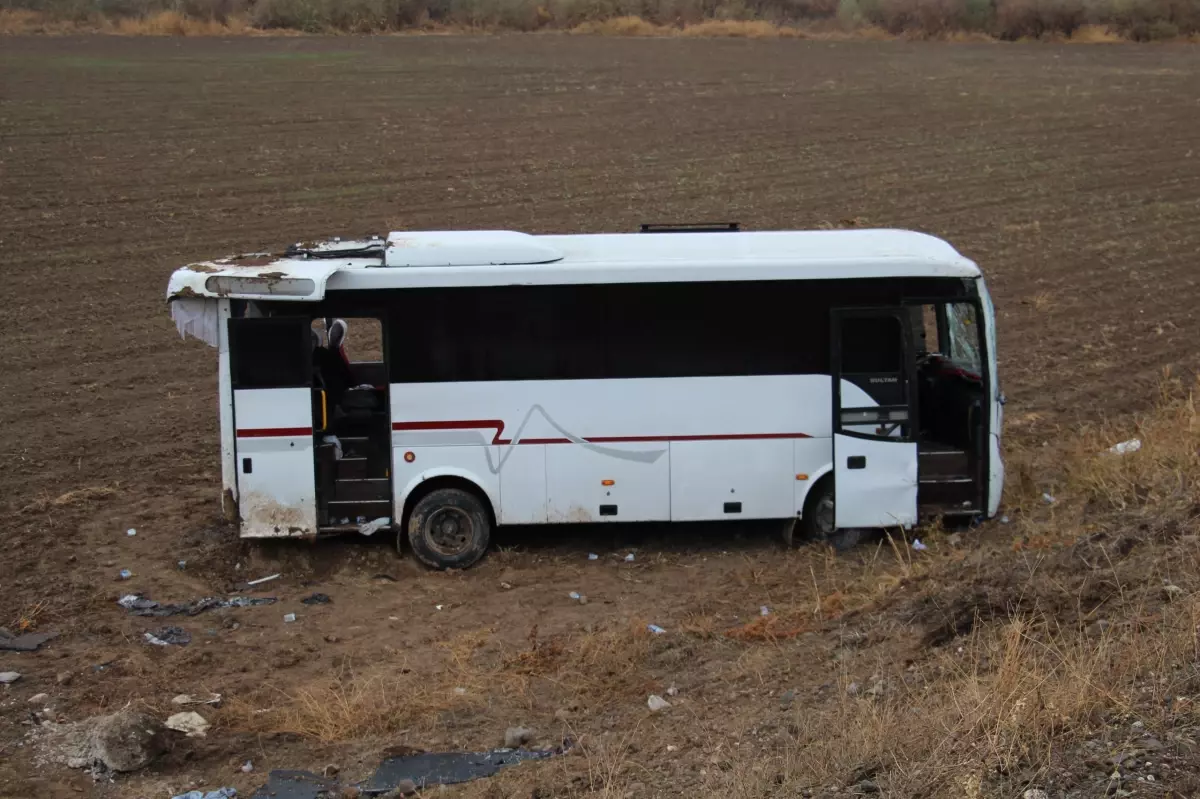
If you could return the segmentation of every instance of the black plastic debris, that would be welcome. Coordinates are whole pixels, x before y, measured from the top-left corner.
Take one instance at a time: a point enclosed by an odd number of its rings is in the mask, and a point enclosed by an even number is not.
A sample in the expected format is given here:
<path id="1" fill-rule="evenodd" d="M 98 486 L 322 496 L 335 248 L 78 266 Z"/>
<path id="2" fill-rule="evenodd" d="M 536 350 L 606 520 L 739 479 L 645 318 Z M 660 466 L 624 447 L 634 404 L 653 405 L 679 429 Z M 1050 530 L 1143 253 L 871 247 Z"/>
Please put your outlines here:
<path id="1" fill-rule="evenodd" d="M 57 636 L 57 632 L 29 633 L 14 636 L 6 629 L 0 627 L 0 650 L 29 652 L 37 650 L 41 645 Z"/>
<path id="2" fill-rule="evenodd" d="M 435 785 L 448 785 L 461 783 L 492 776 L 504 767 L 530 760 L 542 760 L 561 753 L 563 748 L 546 750 L 500 749 L 484 752 L 445 752 L 423 753 L 385 759 L 373 775 L 358 786 L 363 793 L 369 795 L 388 792 L 406 780 L 410 780 L 419 788 Z"/>
<path id="3" fill-rule="evenodd" d="M 250 799 L 327 799 L 327 797 L 336 797 L 341 794 L 340 785 L 337 780 L 323 777 L 310 772 L 293 770 L 272 770 L 269 775 L 267 784 L 261 787 L 251 795 Z"/>
<path id="4" fill-rule="evenodd" d="M 327 604 L 332 602 L 331 598 L 327 595 L 322 593 L 315 593 L 310 596 L 304 598 L 300 600 L 302 604 L 308 605 Z"/>
<path id="5" fill-rule="evenodd" d="M 434 785 L 452 785 L 492 776 L 502 768 L 530 760 L 542 760 L 565 752 L 572 744 L 568 741 L 561 747 L 546 750 L 498 749 L 485 752 L 445 752 L 417 753 L 385 758 L 372 776 L 355 786 L 345 786 L 336 780 L 305 771 L 289 770 L 272 770 L 267 783 L 251 795 L 250 799 L 330 799 L 341 796 L 342 787 L 356 787 L 363 797 L 381 796 L 410 780 L 419 790 Z"/>
<path id="6" fill-rule="evenodd" d="M 150 617 L 163 617 L 182 615 L 194 616 L 211 609 L 233 607 L 243 607 L 274 604 L 278 599 L 274 597 L 256 598 L 237 596 L 226 599 L 215 597 L 205 597 L 189 603 L 175 604 L 161 604 L 140 595 L 130 595 L 119 599 L 118 604 L 127 609 L 131 615 Z"/>
<path id="7" fill-rule="evenodd" d="M 191 635 L 185 630 L 179 627 L 171 626 L 167 626 L 150 632 L 146 632 L 143 636 L 147 643 L 158 646 L 178 645 L 185 646 L 191 642 Z"/>

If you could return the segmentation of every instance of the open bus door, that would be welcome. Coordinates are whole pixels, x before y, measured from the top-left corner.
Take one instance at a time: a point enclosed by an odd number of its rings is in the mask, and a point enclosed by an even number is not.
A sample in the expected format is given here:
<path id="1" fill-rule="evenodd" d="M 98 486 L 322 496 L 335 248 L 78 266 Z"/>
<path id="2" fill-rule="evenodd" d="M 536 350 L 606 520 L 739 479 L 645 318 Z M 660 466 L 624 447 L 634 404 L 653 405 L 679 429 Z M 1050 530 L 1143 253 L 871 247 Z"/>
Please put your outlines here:
<path id="1" fill-rule="evenodd" d="M 314 454 L 314 406 L 311 321 L 306 317 L 230 318 L 229 331 L 236 445 L 236 457 L 241 535 L 245 537 L 278 537 L 314 535 L 318 532 Z"/>
<path id="2" fill-rule="evenodd" d="M 831 312 L 835 524 L 837 528 L 911 526 L 917 522 L 918 454 L 910 331 L 902 309 L 844 309 Z"/>

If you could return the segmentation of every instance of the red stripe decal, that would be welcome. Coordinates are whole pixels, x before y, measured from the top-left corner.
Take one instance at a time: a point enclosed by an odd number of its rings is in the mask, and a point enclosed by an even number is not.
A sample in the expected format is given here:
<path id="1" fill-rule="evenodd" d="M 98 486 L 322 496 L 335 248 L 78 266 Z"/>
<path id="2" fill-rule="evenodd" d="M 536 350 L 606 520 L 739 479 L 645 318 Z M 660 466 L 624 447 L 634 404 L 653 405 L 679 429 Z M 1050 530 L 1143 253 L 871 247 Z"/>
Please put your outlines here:
<path id="1" fill-rule="evenodd" d="M 583 438 L 590 443 L 638 443 L 684 441 L 749 440 L 774 439 L 803 439 L 812 437 L 804 433 L 747 433 L 743 434 L 680 435 L 628 436 L 600 436 Z M 500 436 L 505 427 L 503 420 L 463 420 L 461 421 L 432 421 L 398 422 L 393 423 L 393 431 L 448 430 L 493 429 L 495 433 L 491 443 L 495 445 L 506 445 L 512 443 L 511 439 L 505 439 Z M 572 443 L 568 438 L 523 438 L 516 443 L 529 445 L 546 444 L 561 444 Z"/>
<path id="2" fill-rule="evenodd" d="M 257 428 L 241 429 L 237 430 L 236 435 L 239 438 L 280 437 L 296 437 L 312 435 L 313 431 L 312 427 L 297 427 L 295 428 Z"/>

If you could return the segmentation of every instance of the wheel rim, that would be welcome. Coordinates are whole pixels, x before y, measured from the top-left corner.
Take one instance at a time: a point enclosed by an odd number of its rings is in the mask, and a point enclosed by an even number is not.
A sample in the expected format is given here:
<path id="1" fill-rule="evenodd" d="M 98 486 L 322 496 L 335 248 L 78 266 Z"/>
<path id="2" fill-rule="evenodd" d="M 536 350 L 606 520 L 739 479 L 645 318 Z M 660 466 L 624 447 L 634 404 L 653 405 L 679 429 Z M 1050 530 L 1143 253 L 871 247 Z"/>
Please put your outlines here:
<path id="1" fill-rule="evenodd" d="M 814 515 L 814 528 L 819 535 L 826 537 L 832 534 L 835 530 L 835 506 L 833 496 L 826 494 L 818 499 L 813 509 Z"/>
<path id="2" fill-rule="evenodd" d="M 443 507 L 431 514 L 426 523 L 426 538 L 432 548 L 440 554 L 447 556 L 457 556 L 468 550 L 474 537 L 474 526 L 468 513 L 458 508 Z"/>

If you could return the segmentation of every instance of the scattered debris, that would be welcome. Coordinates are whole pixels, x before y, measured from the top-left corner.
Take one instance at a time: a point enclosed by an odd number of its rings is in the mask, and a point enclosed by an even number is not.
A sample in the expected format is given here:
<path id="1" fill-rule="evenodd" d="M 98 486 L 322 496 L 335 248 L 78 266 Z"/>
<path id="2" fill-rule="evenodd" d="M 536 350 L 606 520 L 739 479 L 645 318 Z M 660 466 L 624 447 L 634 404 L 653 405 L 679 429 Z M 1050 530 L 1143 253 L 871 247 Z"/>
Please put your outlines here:
<path id="1" fill-rule="evenodd" d="M 187 646 L 191 641 L 191 635 L 180 627 L 168 626 L 152 632 L 147 632 L 142 635 L 148 644 L 159 646 L 165 646 L 172 645 Z"/>
<path id="2" fill-rule="evenodd" d="M 912 548 L 916 551 L 927 551 L 927 546 L 919 539 L 914 539 L 912 544 Z"/>
<path id="3" fill-rule="evenodd" d="M 647 624 L 647 630 L 652 633 L 657 635 L 660 634 L 664 634 L 666 630 L 657 625 L 653 624 Z"/>
<path id="4" fill-rule="evenodd" d="M 846 688 L 847 695 L 852 696 L 857 696 L 860 691 L 860 685 L 856 682 L 851 682 Z"/>
<path id="5" fill-rule="evenodd" d="M 276 573 L 268 576 L 249 581 L 245 584 L 248 586 L 255 586 L 281 578 L 281 573 Z"/>
<path id="6" fill-rule="evenodd" d="M 1173 584 L 1168 583 L 1163 586 L 1164 595 L 1169 599 L 1172 599 L 1180 596 L 1185 593 L 1185 589 Z"/>
<path id="7" fill-rule="evenodd" d="M 595 553 L 589 553 L 587 557 L 588 561 L 595 561 L 599 559 L 599 556 Z"/>
<path id="8" fill-rule="evenodd" d="M 302 604 L 308 605 L 327 604 L 332 602 L 331 597 L 322 593 L 315 593 L 300 600 Z"/>
<path id="9" fill-rule="evenodd" d="M 13 671 L 8 671 L 4 672 L 0 672 L 0 684 L 11 684 L 20 679 L 22 675 L 20 673 Z"/>
<path id="10" fill-rule="evenodd" d="M 632 551 L 625 556 L 624 561 L 627 562 L 635 562 L 635 555 Z"/>
<path id="11" fill-rule="evenodd" d="M 536 737 L 536 732 L 534 729 L 525 727 L 510 727 L 505 731 L 504 738 L 504 748 L 515 749 L 531 742 Z"/>
<path id="12" fill-rule="evenodd" d="M 392 526 L 390 517 L 380 517 L 368 522 L 363 523 L 358 526 L 358 532 L 365 536 L 370 536 L 382 529 Z"/>
<path id="13" fill-rule="evenodd" d="M 1047 504 L 1052 504 L 1056 502 L 1056 498 L 1052 495 L 1048 493 L 1043 493 L 1042 497 L 1043 501 Z"/>
<path id="14" fill-rule="evenodd" d="M 130 772 L 144 767 L 168 749 L 163 723 L 146 714 L 123 709 L 116 713 L 94 717 L 70 724 L 44 724 L 40 730 L 42 734 L 38 744 L 51 761 L 64 763 L 67 767 L 92 769 L 96 774 L 111 771 Z"/>
<path id="15" fill-rule="evenodd" d="M 217 706 L 222 702 L 222 696 L 218 693 L 211 693 L 206 695 L 181 694 L 172 698 L 171 703 L 175 705 L 181 706 L 201 704 Z"/>
<path id="16" fill-rule="evenodd" d="M 128 580 L 133 576 L 133 572 L 128 569 L 124 568 L 119 571 L 118 578 L 120 580 Z"/>
<path id="17" fill-rule="evenodd" d="M 466 695 L 467 691 L 465 687 L 455 687 L 453 690 L 455 695 L 462 696 Z"/>
<path id="18" fill-rule="evenodd" d="M 176 615 L 194 616 L 213 608 L 243 607 L 274 604 L 278 600 L 274 597 L 253 598 L 236 596 L 226 599 L 214 597 L 205 597 L 189 603 L 162 605 L 142 595 L 132 594 L 121 597 L 117 603 L 129 610 L 132 615 L 154 617 L 164 617 Z"/>
<path id="19" fill-rule="evenodd" d="M 29 698 L 28 703 L 31 704 L 41 704 L 47 702 L 50 698 L 47 693 L 39 693 Z"/>
<path id="20" fill-rule="evenodd" d="M 435 610 L 439 611 L 443 610 L 444 606 L 443 604 L 437 604 L 439 605 L 435 605 Z"/>
<path id="21" fill-rule="evenodd" d="M 656 695 L 650 695 L 647 701 L 647 705 L 651 712 L 659 712 L 672 706 L 667 700 L 660 696 Z"/>
<path id="22" fill-rule="evenodd" d="M 206 732 L 210 725 L 202 716 L 194 711 L 186 711 L 171 715 L 166 721 L 165 725 L 167 729 L 183 732 L 189 737 L 205 737 Z"/>
<path id="23" fill-rule="evenodd" d="M 763 604 L 760 608 L 760 616 L 765 617 L 770 615 L 771 611 L 769 607 Z"/>
<path id="24" fill-rule="evenodd" d="M 187 793 L 172 797 L 172 799 L 235 799 L 237 792 L 236 788 L 228 787 L 224 787 L 213 791 L 205 792 L 199 790 L 194 790 Z"/>
<path id="25" fill-rule="evenodd" d="M 0 627 L 0 650 L 15 651 L 34 651 L 47 641 L 57 637 L 57 632 L 27 633 L 14 636 L 6 629 Z"/>
<path id="26" fill-rule="evenodd" d="M 568 595 L 570 599 L 575 600 L 579 600 L 581 596 L 577 591 L 571 591 Z"/>
<path id="27" fill-rule="evenodd" d="M 186 560 L 179 560 L 177 563 L 177 567 L 181 570 L 183 570 L 186 568 L 187 562 Z"/>
<path id="28" fill-rule="evenodd" d="M 1049 799 L 1047 792 L 1040 789 L 1032 788 L 1025 791 L 1022 795 L 1022 799 Z"/>
<path id="29" fill-rule="evenodd" d="M 252 773 L 254 770 L 253 762 L 250 760 L 246 760 L 239 769 L 244 773 Z"/>
<path id="30" fill-rule="evenodd" d="M 1136 438 L 1127 440 L 1114 445 L 1108 449 L 1109 453 L 1121 455 L 1139 451 L 1142 446 L 1142 440 Z"/>
<path id="31" fill-rule="evenodd" d="M 666 692 L 668 696 L 674 697 L 678 695 L 679 689 L 675 685 L 671 685 Z"/>
<path id="32" fill-rule="evenodd" d="M 297 617 L 295 613 L 288 613 L 283 616 L 283 621 L 286 623 L 290 623 L 295 622 Z"/>
<path id="33" fill-rule="evenodd" d="M 505 590 L 510 590 L 514 587 L 510 582 L 501 582 L 500 587 Z"/>
<path id="34" fill-rule="evenodd" d="M 1001 524 L 1009 524 L 1010 522 L 1010 518 L 1006 515 L 1002 515 L 999 520 Z"/>
<path id="35" fill-rule="evenodd" d="M 669 754 L 678 751 L 678 746 L 674 745 L 667 745 L 666 750 Z"/>
<path id="36" fill-rule="evenodd" d="M 135 528 L 130 528 L 126 531 L 126 535 L 130 537 L 136 536 L 137 532 Z"/>

